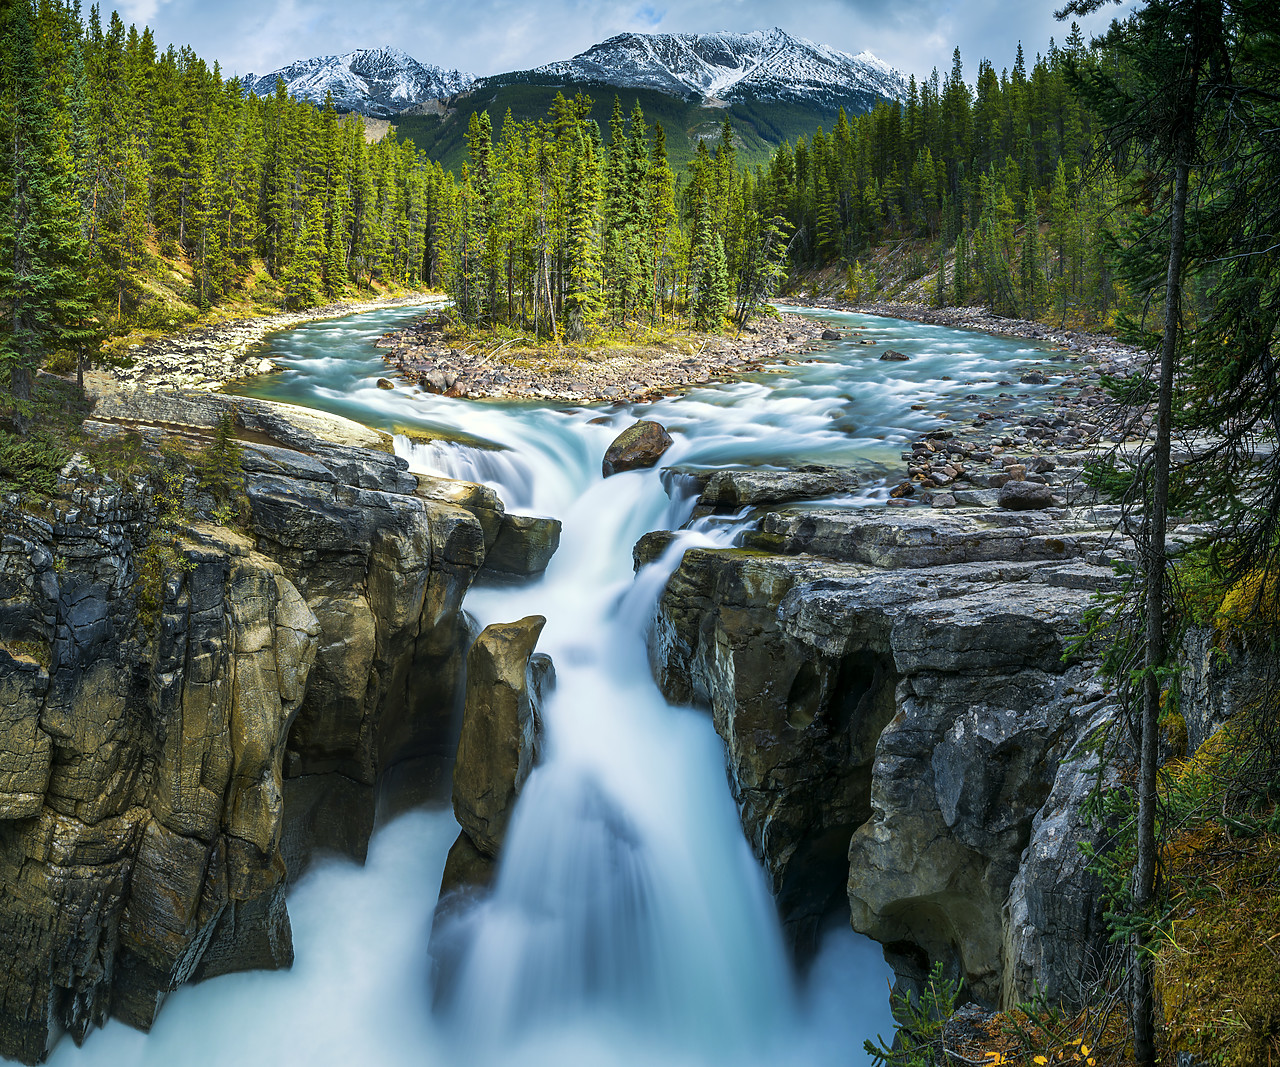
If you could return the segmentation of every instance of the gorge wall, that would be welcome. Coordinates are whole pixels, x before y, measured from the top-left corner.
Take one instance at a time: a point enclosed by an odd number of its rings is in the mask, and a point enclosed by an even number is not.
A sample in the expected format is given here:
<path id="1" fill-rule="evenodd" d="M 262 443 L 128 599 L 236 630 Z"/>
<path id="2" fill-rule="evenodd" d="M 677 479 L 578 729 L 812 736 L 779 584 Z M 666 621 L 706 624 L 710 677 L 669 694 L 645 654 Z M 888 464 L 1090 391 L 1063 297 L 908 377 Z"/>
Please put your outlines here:
<path id="1" fill-rule="evenodd" d="M 518 551 L 530 524 L 509 519 L 492 491 L 472 484 L 413 476 L 386 448 L 385 436 L 330 417 L 240 399 L 231 403 L 244 447 L 246 514 L 237 529 L 215 524 L 191 477 L 179 488 L 186 504 L 163 567 L 146 556 L 159 522 L 156 477 L 140 473 L 114 481 L 75 461 L 65 472 L 59 496 L 38 506 L 5 500 L 0 563 L 0 940 L 7 949 L 0 984 L 0 1053 L 36 1063 L 64 1030 L 78 1041 L 110 1015 L 146 1029 L 170 991 L 183 982 L 241 969 L 289 966 L 293 952 L 283 890 L 317 848 L 363 857 L 382 792 L 406 802 L 448 792 L 447 776 L 457 743 L 465 654 L 470 637 L 460 601 L 500 536 L 512 547 L 503 560 L 540 555 Z M 206 445 L 226 398 L 127 394 L 102 402 L 87 430 L 103 439 L 130 433 L 154 464 L 160 439 Z M 534 529 L 543 545 L 559 527 L 543 522 Z"/>
<path id="2" fill-rule="evenodd" d="M 745 549 L 688 551 L 662 596 L 650 653 L 663 690 L 671 700 L 708 706 L 727 748 L 730 777 L 745 831 L 771 876 L 781 910 L 801 953 L 812 947 L 821 922 L 835 911 L 851 916 L 854 929 L 880 941 L 902 984 L 917 983 L 937 961 L 981 1004 L 991 1008 L 1027 1000 L 1038 986 L 1055 999 L 1079 999 L 1101 931 L 1099 893 L 1076 843 L 1106 843 L 1079 811 L 1097 765 L 1085 750 L 1089 733 L 1116 716 L 1091 663 L 1069 652 L 1095 590 L 1113 585 L 1112 515 L 1096 509 L 1011 512 L 993 508 L 960 512 L 880 509 L 765 512 Z"/>

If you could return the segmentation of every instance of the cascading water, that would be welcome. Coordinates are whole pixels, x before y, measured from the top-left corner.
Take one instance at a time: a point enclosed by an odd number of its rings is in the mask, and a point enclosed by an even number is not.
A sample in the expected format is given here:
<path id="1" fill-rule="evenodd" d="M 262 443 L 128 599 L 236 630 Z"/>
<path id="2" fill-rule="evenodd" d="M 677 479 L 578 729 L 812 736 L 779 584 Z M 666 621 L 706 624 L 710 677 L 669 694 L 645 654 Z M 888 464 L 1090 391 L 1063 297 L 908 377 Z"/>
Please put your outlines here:
<path id="1" fill-rule="evenodd" d="M 452 918 L 450 988 L 433 991 L 426 947 L 444 856 L 458 829 L 449 812 L 412 812 L 377 831 L 364 869 L 338 860 L 321 861 L 294 887 L 289 900 L 297 957 L 293 971 L 226 976 L 173 994 L 149 1036 L 113 1022 L 79 1049 L 63 1041 L 53 1064 L 486 1064 L 843 1064 L 860 1061 L 863 1038 L 891 1030 L 880 948 L 844 929 L 829 933 L 803 985 L 792 972 L 762 874 L 743 838 L 725 778 L 723 750 L 705 713 L 668 706 L 651 679 L 643 641 L 656 599 L 685 547 L 731 543 L 734 522 L 702 523 L 682 532 L 662 558 L 632 578 L 630 549 L 643 532 L 682 526 L 691 502 L 668 499 L 656 470 L 600 478 L 600 458 L 614 435 L 638 416 L 656 418 L 676 436 L 664 464 L 849 463 L 868 473 L 888 469 L 907 439 L 935 426 L 940 396 L 954 418 L 991 403 L 1043 349 L 983 335 L 867 317 L 830 315 L 910 354 L 910 363 L 880 363 L 877 348 L 840 343 L 810 362 L 616 413 L 600 425 L 599 410 L 460 401 L 373 386 L 385 368 L 369 341 L 417 312 L 398 309 L 303 327 L 276 338 L 271 357 L 290 370 L 252 388 L 257 395 L 320 407 L 390 429 L 404 424 L 464 436 L 467 444 L 396 442 L 413 469 L 490 483 L 512 511 L 553 515 L 565 523 L 560 548 L 543 579 L 523 587 L 474 588 L 465 604 L 482 624 L 542 613 L 548 620 L 538 647 L 555 661 L 558 684 L 545 710 L 544 760 L 526 783 L 510 825 L 496 883 L 488 897 Z M 1018 387 L 1028 408 L 1051 389 Z M 874 487 L 847 506 L 865 505 L 884 493 Z"/>
<path id="2" fill-rule="evenodd" d="M 674 548 L 633 585 L 629 546 L 649 529 L 678 526 L 690 508 L 669 503 L 654 471 L 628 473 L 603 481 L 597 470 L 564 511 L 561 547 L 542 582 L 522 589 L 477 589 L 466 603 L 482 624 L 539 612 L 549 619 L 539 645 L 557 663 L 557 688 L 545 707 L 545 755 L 523 790 L 506 841 L 492 897 L 460 918 L 449 935 L 462 952 L 443 1017 L 455 1030 L 481 1038 L 495 1062 L 530 1040 L 550 1051 L 592 1035 L 603 1049 L 654 1043 L 654 1061 L 681 1055 L 741 1063 L 795 1023 L 786 957 L 763 878 L 742 837 L 724 781 L 723 753 L 705 715 L 666 706 L 650 676 L 643 635 L 660 588 L 680 557 Z M 685 534 L 683 544 L 729 544 L 731 528 Z M 449 474 L 474 478 L 482 472 L 457 454 Z M 614 431 L 589 426 L 600 456 Z M 405 443 L 412 467 L 420 449 Z"/>

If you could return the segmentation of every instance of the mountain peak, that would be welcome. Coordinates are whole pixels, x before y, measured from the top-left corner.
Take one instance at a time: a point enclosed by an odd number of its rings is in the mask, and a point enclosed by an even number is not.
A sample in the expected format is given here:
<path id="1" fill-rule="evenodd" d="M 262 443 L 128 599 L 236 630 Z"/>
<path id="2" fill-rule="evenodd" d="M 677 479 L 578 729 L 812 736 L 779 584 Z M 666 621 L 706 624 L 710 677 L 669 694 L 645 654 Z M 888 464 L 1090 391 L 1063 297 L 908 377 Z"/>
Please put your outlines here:
<path id="1" fill-rule="evenodd" d="M 427 100 L 446 98 L 471 87 L 477 79 L 471 74 L 424 64 L 396 47 L 384 46 L 351 50 L 342 54 L 300 60 L 261 76 L 247 74 L 241 80 L 246 90 L 261 96 L 274 92 L 277 79 L 282 79 L 291 94 L 320 105 L 331 92 L 338 110 L 359 112 L 368 116 L 385 118 Z"/>

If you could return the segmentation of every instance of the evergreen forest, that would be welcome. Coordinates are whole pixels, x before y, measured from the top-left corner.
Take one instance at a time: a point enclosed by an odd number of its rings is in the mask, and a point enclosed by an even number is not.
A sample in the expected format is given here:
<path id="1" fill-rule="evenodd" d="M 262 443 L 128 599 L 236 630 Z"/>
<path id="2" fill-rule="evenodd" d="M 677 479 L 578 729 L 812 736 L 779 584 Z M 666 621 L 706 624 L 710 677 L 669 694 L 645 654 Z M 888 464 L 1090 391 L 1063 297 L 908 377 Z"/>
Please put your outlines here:
<path id="1" fill-rule="evenodd" d="M 780 148 L 758 180 L 764 206 L 787 221 L 796 234 L 789 266 L 800 271 L 838 263 L 846 267 L 849 296 L 862 299 L 885 286 L 864 263 L 877 246 L 901 245 L 897 272 L 909 281 L 931 273 L 928 299 L 939 305 L 983 304 L 1001 314 L 1098 324 L 1112 319 L 1124 295 L 1111 259 L 1107 235 L 1117 230 L 1128 191 L 1113 165 L 1097 148 L 1098 119 L 1071 75 L 1103 60 L 1073 24 L 1063 47 L 1053 42 L 1028 65 L 1020 44 L 1011 67 L 997 72 L 991 60 L 981 60 L 971 89 L 958 48 L 945 78 L 936 69 L 919 84 L 912 76 L 907 98 L 851 118 L 842 113 L 832 128 Z"/>

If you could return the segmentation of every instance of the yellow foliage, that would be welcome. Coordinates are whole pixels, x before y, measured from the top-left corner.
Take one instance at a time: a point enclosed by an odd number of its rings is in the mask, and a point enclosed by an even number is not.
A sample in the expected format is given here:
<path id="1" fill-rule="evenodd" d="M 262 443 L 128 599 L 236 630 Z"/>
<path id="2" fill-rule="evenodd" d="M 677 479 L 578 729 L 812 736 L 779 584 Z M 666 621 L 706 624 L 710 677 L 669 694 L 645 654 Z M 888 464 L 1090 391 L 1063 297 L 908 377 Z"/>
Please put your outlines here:
<path id="1" fill-rule="evenodd" d="M 1280 575 L 1256 569 L 1243 577 L 1227 592 L 1215 616 L 1215 624 L 1219 630 L 1238 629 L 1280 621 Z"/>

